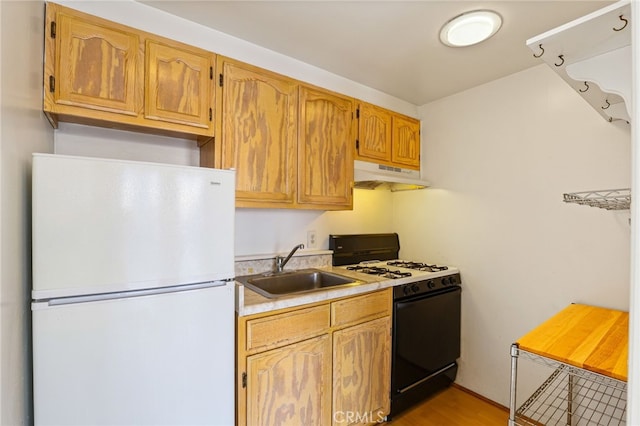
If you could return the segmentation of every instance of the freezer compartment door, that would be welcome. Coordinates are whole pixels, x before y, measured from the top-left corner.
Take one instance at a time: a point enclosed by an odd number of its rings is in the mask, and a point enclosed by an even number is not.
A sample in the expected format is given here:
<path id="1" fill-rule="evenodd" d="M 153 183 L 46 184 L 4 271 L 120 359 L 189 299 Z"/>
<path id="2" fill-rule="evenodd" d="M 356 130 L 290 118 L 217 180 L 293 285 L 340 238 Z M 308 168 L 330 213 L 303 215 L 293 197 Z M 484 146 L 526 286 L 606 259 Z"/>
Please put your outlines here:
<path id="1" fill-rule="evenodd" d="M 234 278 L 234 249 L 235 175 L 233 171 L 149 163 L 56 155 L 34 154 L 33 183 L 33 299 L 40 299 L 131 290 Z"/>
<path id="2" fill-rule="evenodd" d="M 34 415 L 36 425 L 231 425 L 234 421 L 234 321 L 233 282 L 223 286 L 146 296 L 46 307 L 33 306 L 33 347 Z"/>

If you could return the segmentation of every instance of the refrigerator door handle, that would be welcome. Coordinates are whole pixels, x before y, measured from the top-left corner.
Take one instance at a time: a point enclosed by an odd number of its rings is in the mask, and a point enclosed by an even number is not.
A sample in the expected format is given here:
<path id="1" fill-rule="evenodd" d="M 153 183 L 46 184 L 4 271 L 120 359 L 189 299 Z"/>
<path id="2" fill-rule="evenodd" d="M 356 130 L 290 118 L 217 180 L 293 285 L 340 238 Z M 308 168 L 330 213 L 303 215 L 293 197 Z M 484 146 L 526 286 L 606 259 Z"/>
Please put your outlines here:
<path id="1" fill-rule="evenodd" d="M 179 292 L 215 287 L 221 287 L 227 285 L 230 281 L 215 281 L 209 282 L 174 286 L 142 290 L 137 290 L 89 295 L 81 296 L 65 297 L 46 300 L 35 300 L 32 304 L 32 309 L 55 306 L 68 305 L 72 304 L 112 300 L 154 295 Z"/>

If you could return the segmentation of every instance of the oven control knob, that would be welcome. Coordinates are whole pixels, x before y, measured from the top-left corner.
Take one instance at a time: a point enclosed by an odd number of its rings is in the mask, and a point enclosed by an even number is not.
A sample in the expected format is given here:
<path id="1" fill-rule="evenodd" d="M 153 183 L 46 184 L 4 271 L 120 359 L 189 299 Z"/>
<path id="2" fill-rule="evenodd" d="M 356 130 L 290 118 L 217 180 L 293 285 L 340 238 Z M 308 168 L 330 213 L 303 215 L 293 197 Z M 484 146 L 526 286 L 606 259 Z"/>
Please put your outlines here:
<path id="1" fill-rule="evenodd" d="M 445 286 L 448 284 L 449 284 L 448 278 L 446 277 L 442 279 L 442 285 Z"/>
<path id="2" fill-rule="evenodd" d="M 435 287 L 435 283 L 431 280 L 428 280 L 427 283 L 427 287 L 431 289 L 433 289 Z"/>
<path id="3" fill-rule="evenodd" d="M 411 291 L 414 293 L 416 293 L 420 291 L 420 289 L 418 285 L 417 284 L 413 284 L 411 287 Z"/>
<path id="4" fill-rule="evenodd" d="M 411 288 L 408 286 L 404 286 L 403 288 L 403 292 L 405 295 L 409 295 L 411 292 Z"/>

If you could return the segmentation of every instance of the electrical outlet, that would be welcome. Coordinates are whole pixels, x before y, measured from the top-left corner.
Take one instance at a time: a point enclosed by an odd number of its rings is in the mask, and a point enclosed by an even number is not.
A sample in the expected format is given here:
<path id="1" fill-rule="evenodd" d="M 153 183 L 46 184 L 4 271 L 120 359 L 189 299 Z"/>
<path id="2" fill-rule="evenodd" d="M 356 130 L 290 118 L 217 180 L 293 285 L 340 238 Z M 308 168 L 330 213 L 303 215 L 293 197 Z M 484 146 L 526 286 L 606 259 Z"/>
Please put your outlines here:
<path id="1" fill-rule="evenodd" d="M 316 248 L 317 241 L 316 238 L 316 231 L 314 230 L 309 230 L 307 233 L 307 248 L 311 249 L 312 248 Z"/>

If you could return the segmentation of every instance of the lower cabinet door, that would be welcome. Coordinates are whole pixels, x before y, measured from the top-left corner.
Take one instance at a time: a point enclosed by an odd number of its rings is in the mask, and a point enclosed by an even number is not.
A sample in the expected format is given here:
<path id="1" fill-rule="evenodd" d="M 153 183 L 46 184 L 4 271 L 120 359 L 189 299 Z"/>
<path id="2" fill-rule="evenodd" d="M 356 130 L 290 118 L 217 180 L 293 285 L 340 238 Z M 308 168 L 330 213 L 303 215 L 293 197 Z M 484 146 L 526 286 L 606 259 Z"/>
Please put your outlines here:
<path id="1" fill-rule="evenodd" d="M 368 424 L 381 422 L 389 412 L 390 405 L 391 319 L 388 316 L 335 332 L 333 336 L 334 342 L 333 352 L 334 372 L 333 407 L 332 424 L 342 426 Z"/>
<path id="2" fill-rule="evenodd" d="M 325 426 L 331 424 L 331 340 L 328 334 L 252 356 L 247 358 L 247 425 L 289 425 L 293 426 L 308 425 Z"/>

